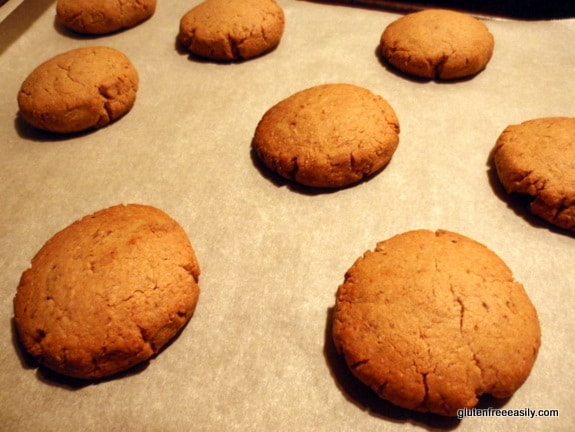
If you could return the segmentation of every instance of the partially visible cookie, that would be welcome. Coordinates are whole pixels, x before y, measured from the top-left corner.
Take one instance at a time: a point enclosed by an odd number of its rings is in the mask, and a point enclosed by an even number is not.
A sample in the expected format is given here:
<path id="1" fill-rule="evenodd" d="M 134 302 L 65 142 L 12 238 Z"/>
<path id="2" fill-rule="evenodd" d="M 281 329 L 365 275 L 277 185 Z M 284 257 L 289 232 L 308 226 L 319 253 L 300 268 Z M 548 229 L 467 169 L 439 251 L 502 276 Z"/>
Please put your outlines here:
<path id="1" fill-rule="evenodd" d="M 518 193 L 532 196 L 533 200 L 530 205 L 530 210 L 543 219 L 558 227 L 575 232 L 575 118 L 565 117 L 531 119 L 518 125 L 508 126 L 498 138 L 493 154 L 494 162 L 498 176 L 507 193 Z"/>
<path id="2" fill-rule="evenodd" d="M 283 34 L 285 22 L 284 12 L 275 0 L 205 0 L 185 14 L 180 20 L 179 40 L 186 49 L 196 56 L 218 61 L 232 61 L 249 59 L 271 51 L 278 45 Z"/>
<path id="3" fill-rule="evenodd" d="M 107 47 L 84 47 L 71 50 L 53 57 L 40 65 L 30 73 L 23 83 L 17 97 L 20 113 L 25 120 L 36 128 L 57 133 L 72 133 L 105 126 L 127 113 L 134 105 L 138 88 L 138 73 L 127 56 L 115 49 Z"/>
<path id="4" fill-rule="evenodd" d="M 315 86 L 294 94 L 275 105 L 266 112 L 256 127 L 253 142 L 254 151 L 267 167 L 281 176 L 301 184 L 312 187 L 335 188 L 353 184 L 381 170 L 391 159 L 399 143 L 399 122 L 393 109 L 386 100 L 367 89 L 355 85 L 339 83 Z"/>
<path id="5" fill-rule="evenodd" d="M 132 27 L 151 17 L 154 13 L 156 8 L 156 0 L 102 0 L 98 1 L 88 0 L 57 0 L 56 11 L 58 21 L 66 27 L 76 32 L 90 34 L 104 34 Z"/>
<path id="6" fill-rule="evenodd" d="M 344 357 L 353 374 L 385 400 L 407 409 L 450 416 L 456 415 L 458 409 L 474 407 L 478 402 L 478 395 L 489 394 L 498 398 L 508 397 L 518 389 L 529 375 L 540 347 L 540 328 L 537 313 L 522 285 L 514 280 L 511 271 L 497 255 L 484 246 L 464 236 L 446 231 L 415 230 L 400 234 L 377 244 L 376 250 L 365 252 L 346 273 L 344 282 L 338 289 L 333 318 L 333 337 L 336 348 Z"/>
<path id="7" fill-rule="evenodd" d="M 77 378 L 99 378 L 112 375 L 125 370 L 150 358 L 180 331 L 193 314 L 199 295 L 198 279 L 200 272 L 196 257 L 186 234 L 176 221 L 160 210 L 149 206 L 132 204 L 110 207 L 83 218 L 54 235 L 39 251 L 32 260 L 31 267 L 23 273 L 14 300 L 14 317 L 18 333 L 25 349 L 41 363 L 58 373 Z"/>
<path id="8" fill-rule="evenodd" d="M 405 15 L 388 25 L 381 36 L 380 49 L 383 56 L 388 62 L 403 72 L 413 76 L 434 79 L 448 80 L 466 77 L 474 75 L 483 70 L 491 58 L 494 47 L 494 39 L 486 25 L 477 19 L 464 13 L 440 9 L 430 9 Z"/>

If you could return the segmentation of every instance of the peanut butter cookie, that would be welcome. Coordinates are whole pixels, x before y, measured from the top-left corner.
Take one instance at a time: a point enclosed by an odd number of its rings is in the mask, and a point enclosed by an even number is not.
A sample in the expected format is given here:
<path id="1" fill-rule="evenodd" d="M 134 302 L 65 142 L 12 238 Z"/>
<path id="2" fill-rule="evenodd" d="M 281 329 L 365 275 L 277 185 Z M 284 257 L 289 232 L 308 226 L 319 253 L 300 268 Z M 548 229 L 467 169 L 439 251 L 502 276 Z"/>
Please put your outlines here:
<path id="1" fill-rule="evenodd" d="M 14 317 L 19 336 L 26 350 L 42 364 L 61 374 L 78 378 L 99 378 L 116 374 L 148 359 L 156 353 L 183 328 L 194 312 L 199 296 L 198 278 L 200 271 L 193 249 L 183 229 L 164 212 L 149 206 L 132 204 L 111 207 L 82 218 L 56 234 L 42 247 L 32 260 L 31 267 L 23 273 L 14 300 Z"/>
<path id="2" fill-rule="evenodd" d="M 156 0 L 102 0 L 98 1 L 88 0 L 58 0 L 56 7 L 56 15 L 59 22 L 66 27 L 76 32 L 88 34 L 104 34 L 132 27 L 151 17 L 154 13 L 156 8 Z"/>
<path id="3" fill-rule="evenodd" d="M 430 9 L 406 15 L 391 23 L 383 32 L 380 42 L 381 55 L 391 64 L 405 73 L 413 76 L 434 79 L 449 80 L 471 76 L 483 70 L 491 58 L 494 47 L 494 39 L 486 25 L 477 19 L 464 13 L 440 9 Z"/>
<path id="4" fill-rule="evenodd" d="M 478 395 L 489 394 L 498 398 L 508 397 L 516 391 L 528 377 L 536 358 L 540 344 L 540 327 L 536 311 L 522 285 L 514 280 L 511 271 L 498 256 L 481 244 L 458 234 L 442 230 L 436 231 L 419 230 L 404 233 L 379 243 L 374 251 L 369 251 L 356 261 L 346 274 L 344 283 L 338 289 L 333 319 L 333 337 L 338 352 L 342 353 L 353 374 L 385 400 L 407 409 L 452 416 L 461 408 L 470 408 L 478 404 Z"/>
<path id="5" fill-rule="evenodd" d="M 349 84 L 327 84 L 310 88 L 296 93 L 272 107 L 264 115 L 256 127 L 253 144 L 256 153 L 267 167 L 281 176 L 301 184 L 312 187 L 335 188 L 353 184 L 381 170 L 391 159 L 399 143 L 399 123 L 394 111 L 387 101 L 367 89 Z"/>
<path id="6" fill-rule="evenodd" d="M 138 88 L 138 73 L 126 55 L 112 48 L 106 47 L 82 47 L 60 54 L 44 62 L 31 72 L 22 85 L 17 98 L 21 116 L 30 124 L 39 129 L 59 133 L 73 133 L 102 127 L 126 114 L 134 105 Z"/>
<path id="7" fill-rule="evenodd" d="M 275 0 L 205 0 L 185 14 L 180 21 L 179 40 L 183 46 L 193 54 L 197 56 L 217 61 L 233 61 L 250 59 L 273 50 L 279 43 L 284 32 L 285 18 L 284 13 Z"/>
<path id="8" fill-rule="evenodd" d="M 575 118 L 563 117 L 531 119 L 518 125 L 508 126 L 498 138 L 494 151 L 494 161 L 498 176 L 507 193 L 525 194 L 533 197 L 530 207 L 531 212 L 552 224 L 563 229 L 575 232 Z"/>

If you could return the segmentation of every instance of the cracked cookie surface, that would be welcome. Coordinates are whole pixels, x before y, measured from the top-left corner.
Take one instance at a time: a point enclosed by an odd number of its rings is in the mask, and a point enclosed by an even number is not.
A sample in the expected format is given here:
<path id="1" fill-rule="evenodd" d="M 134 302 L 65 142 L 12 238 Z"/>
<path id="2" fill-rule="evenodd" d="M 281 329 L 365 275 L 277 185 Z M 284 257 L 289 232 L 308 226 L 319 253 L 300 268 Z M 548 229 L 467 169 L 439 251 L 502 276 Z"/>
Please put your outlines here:
<path id="1" fill-rule="evenodd" d="M 59 373 L 78 378 L 101 378 L 125 370 L 150 358 L 180 331 L 193 314 L 199 297 L 198 281 L 200 270 L 194 251 L 183 229 L 163 211 L 149 206 L 132 204 L 111 207 L 82 218 L 56 234 L 42 247 L 32 260 L 31 267 L 23 273 L 14 300 L 14 319 L 23 347 L 42 364 Z"/>
<path id="2" fill-rule="evenodd" d="M 33 70 L 23 82 L 17 97 L 20 114 L 28 123 L 39 129 L 59 133 L 73 133 L 102 127 L 116 120 L 128 112 L 134 105 L 138 88 L 138 73 L 128 57 L 119 51 L 108 47 L 82 47 L 65 52 L 46 61 Z"/>
<path id="3" fill-rule="evenodd" d="M 432 79 L 451 80 L 471 76 L 483 70 L 491 58 L 494 47 L 494 39 L 485 24 L 475 18 L 463 13 L 439 9 L 430 9 L 409 14 L 402 17 L 388 25 L 381 36 L 380 43 L 380 49 L 383 56 L 391 64 L 405 73 L 413 76 Z"/>
<path id="4" fill-rule="evenodd" d="M 379 243 L 374 251 L 368 251 L 353 264 L 346 274 L 344 282 L 338 289 L 333 319 L 333 339 L 338 352 L 343 354 L 352 373 L 384 399 L 407 409 L 452 416 L 460 408 L 476 406 L 479 395 L 490 394 L 496 397 L 507 397 L 514 393 L 528 377 L 537 355 L 540 344 L 540 328 L 537 314 L 522 285 L 514 280 L 510 270 L 501 259 L 484 246 L 468 238 L 452 232 L 418 230 L 404 233 Z"/>
<path id="5" fill-rule="evenodd" d="M 554 225 L 575 233 L 575 118 L 565 117 L 551 117 L 530 120 L 517 125 L 508 126 L 499 137 L 495 146 L 493 157 L 498 176 L 507 193 L 517 193 L 532 196 L 533 200 L 530 204 L 531 212 Z"/>
<path id="6" fill-rule="evenodd" d="M 266 53 L 274 49 L 279 43 L 283 34 L 285 22 L 284 12 L 275 0 L 205 0 L 185 14 L 180 21 L 179 40 L 186 49 L 196 56 L 218 61 L 232 61 L 249 59 Z"/>
<path id="7" fill-rule="evenodd" d="M 57 18 L 62 25 L 76 32 L 90 34 L 104 34 L 132 27 L 151 17 L 154 13 L 156 8 L 156 0 L 101 0 L 97 1 L 89 0 L 57 0 L 56 11 Z"/>
<path id="8" fill-rule="evenodd" d="M 393 109 L 386 100 L 367 89 L 349 84 L 338 83 L 316 86 L 296 93 L 280 102 L 268 110 L 257 125 L 253 140 L 255 152 L 268 168 L 285 178 L 307 186 L 315 187 L 334 188 L 353 184 L 381 170 L 391 159 L 399 143 L 399 122 Z"/>

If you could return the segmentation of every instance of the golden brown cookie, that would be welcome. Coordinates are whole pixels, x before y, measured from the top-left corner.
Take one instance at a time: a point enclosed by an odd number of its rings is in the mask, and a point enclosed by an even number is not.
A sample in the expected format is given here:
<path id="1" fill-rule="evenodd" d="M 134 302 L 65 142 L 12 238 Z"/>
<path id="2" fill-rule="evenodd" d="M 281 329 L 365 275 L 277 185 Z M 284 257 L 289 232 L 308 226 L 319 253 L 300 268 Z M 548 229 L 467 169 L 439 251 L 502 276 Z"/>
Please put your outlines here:
<path id="1" fill-rule="evenodd" d="M 494 151 L 494 163 L 500 180 L 507 193 L 516 193 L 529 195 L 533 197 L 530 207 L 531 212 L 558 227 L 575 232 L 575 118 L 563 117 L 531 119 L 518 125 L 508 126 L 498 138 Z"/>
<path id="2" fill-rule="evenodd" d="M 402 17 L 388 25 L 381 36 L 380 49 L 383 56 L 389 63 L 405 73 L 413 76 L 426 78 L 448 80 L 471 76 L 483 70 L 491 58 L 494 47 L 494 38 L 484 23 L 464 13 L 439 9 L 430 9 L 409 14 Z"/>
<path id="3" fill-rule="evenodd" d="M 283 34 L 285 21 L 284 12 L 275 0 L 205 0 L 185 14 L 180 20 L 179 40 L 184 47 L 196 56 L 218 61 L 232 61 L 249 59 L 271 51 L 278 45 Z"/>
<path id="4" fill-rule="evenodd" d="M 346 274 L 344 283 L 339 287 L 333 317 L 333 337 L 337 350 L 344 355 L 347 364 L 356 377 L 371 388 L 382 398 L 406 409 L 452 416 L 460 409 L 475 407 L 481 394 L 490 394 L 498 398 L 508 397 L 520 387 L 530 373 L 540 347 L 540 328 L 537 313 L 522 285 L 514 280 L 511 271 L 500 258 L 484 246 L 459 234 L 441 230 L 437 231 L 418 230 L 404 233 L 379 243 L 374 251 L 368 251 L 353 264 Z"/>
<path id="5" fill-rule="evenodd" d="M 151 17 L 154 13 L 156 8 L 156 0 L 102 0 L 98 1 L 88 0 L 57 0 L 56 11 L 58 21 L 66 27 L 76 32 L 90 34 L 103 34 L 125 29 L 132 27 Z"/>
<path id="6" fill-rule="evenodd" d="M 56 234 L 42 247 L 32 260 L 31 267 L 23 273 L 14 300 L 14 317 L 19 336 L 26 350 L 42 364 L 59 373 L 78 378 L 100 378 L 123 371 L 150 358 L 180 331 L 193 314 L 199 295 L 198 279 L 200 271 L 193 249 L 183 229 L 164 212 L 149 206 L 132 204 L 111 207 L 82 218 Z"/>
<path id="7" fill-rule="evenodd" d="M 258 123 L 253 140 L 253 146 L 257 155 L 269 169 L 286 178 L 301 184 L 314 187 L 335 188 L 353 184 L 381 170 L 390 160 L 399 143 L 399 122 L 393 109 L 383 98 L 362 87 L 349 84 L 327 84 L 310 88 L 296 93 L 269 109 Z"/>
<path id="8" fill-rule="evenodd" d="M 17 98 L 21 116 L 30 124 L 39 129 L 59 133 L 72 133 L 105 126 L 127 113 L 134 104 L 138 87 L 138 73 L 126 55 L 112 48 L 106 47 L 85 47 L 71 50 L 53 57 L 37 67 L 23 82 Z"/>

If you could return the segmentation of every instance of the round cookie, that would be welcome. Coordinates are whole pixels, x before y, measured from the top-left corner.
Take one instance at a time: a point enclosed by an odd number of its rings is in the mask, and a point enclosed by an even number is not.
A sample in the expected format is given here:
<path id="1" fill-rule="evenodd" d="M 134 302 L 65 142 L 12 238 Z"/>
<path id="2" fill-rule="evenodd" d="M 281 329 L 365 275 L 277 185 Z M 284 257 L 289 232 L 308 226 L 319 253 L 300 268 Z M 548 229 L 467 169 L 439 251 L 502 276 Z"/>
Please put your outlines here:
<path id="1" fill-rule="evenodd" d="M 508 397 L 516 391 L 528 377 L 537 355 L 541 337 L 538 316 L 522 285 L 514 280 L 510 270 L 501 259 L 483 245 L 458 234 L 442 230 L 436 231 L 418 230 L 404 233 L 379 243 L 374 251 L 368 251 L 347 271 L 344 282 L 338 289 L 333 319 L 333 338 L 337 350 L 344 355 L 347 364 L 354 375 L 382 398 L 407 409 L 452 416 L 460 409 L 475 407 L 481 394 L 490 394 L 498 398 Z"/>
<path id="2" fill-rule="evenodd" d="M 493 154 L 494 162 L 498 176 L 507 193 L 518 193 L 532 196 L 533 200 L 530 204 L 531 212 L 554 225 L 575 233 L 575 118 L 563 117 L 531 119 L 518 125 L 508 126 L 498 138 Z"/>
<path id="3" fill-rule="evenodd" d="M 283 34 L 285 22 L 284 12 L 275 0 L 206 0 L 185 14 L 180 20 L 179 40 L 186 49 L 197 56 L 218 61 L 230 61 L 250 59 L 270 51 L 278 45 Z"/>
<path id="4" fill-rule="evenodd" d="M 132 27 L 151 17 L 154 13 L 156 8 L 156 0 L 102 0 L 98 1 L 88 0 L 58 0 L 56 7 L 56 15 L 59 22 L 66 27 L 76 32 L 88 34 L 104 34 Z"/>
<path id="5" fill-rule="evenodd" d="M 193 314 L 199 295 L 198 279 L 200 271 L 193 249 L 183 229 L 171 218 L 160 210 L 149 206 L 132 204 L 111 207 L 82 218 L 56 234 L 42 247 L 32 260 L 31 267 L 23 273 L 14 300 L 14 318 L 17 330 L 25 349 L 42 364 L 59 373 L 76 378 L 101 378 L 123 371 L 150 358 L 180 331 Z"/>
<path id="6" fill-rule="evenodd" d="M 430 9 L 405 15 L 388 25 L 381 36 L 380 49 L 383 56 L 389 63 L 405 73 L 413 76 L 434 79 L 449 80 L 471 76 L 483 70 L 491 58 L 494 46 L 494 38 L 484 23 L 464 13 L 439 9 Z"/>
<path id="7" fill-rule="evenodd" d="M 39 129 L 59 133 L 73 133 L 105 126 L 127 113 L 134 104 L 138 87 L 138 73 L 126 55 L 112 48 L 106 47 L 83 47 L 62 53 L 46 61 L 31 72 L 22 85 L 17 98 L 21 116 L 30 124 Z"/>
<path id="8" fill-rule="evenodd" d="M 258 156 L 269 169 L 290 180 L 312 187 L 335 188 L 353 184 L 381 170 L 390 160 L 399 143 L 399 122 L 393 109 L 383 98 L 367 89 L 349 84 L 327 84 L 306 89 L 290 96 L 268 110 L 257 125 L 253 140 L 253 147 Z"/>

